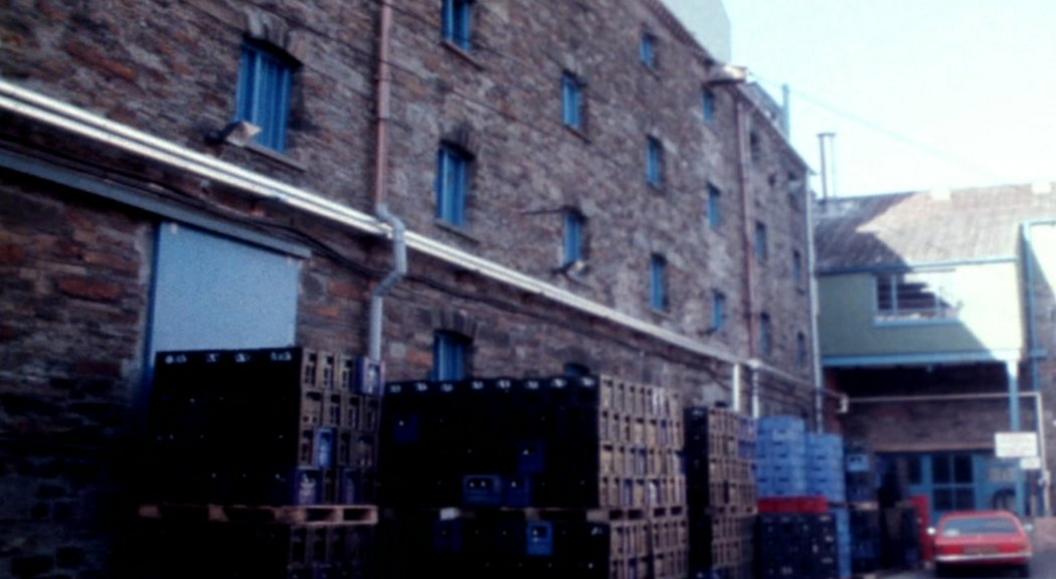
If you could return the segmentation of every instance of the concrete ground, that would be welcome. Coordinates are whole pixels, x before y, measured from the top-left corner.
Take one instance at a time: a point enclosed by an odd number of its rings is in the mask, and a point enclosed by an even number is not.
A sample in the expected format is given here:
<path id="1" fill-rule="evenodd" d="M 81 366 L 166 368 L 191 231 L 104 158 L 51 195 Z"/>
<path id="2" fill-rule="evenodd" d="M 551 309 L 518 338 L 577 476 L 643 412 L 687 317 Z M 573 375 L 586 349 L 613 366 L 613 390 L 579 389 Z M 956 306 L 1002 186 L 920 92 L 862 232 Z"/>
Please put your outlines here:
<path id="1" fill-rule="evenodd" d="M 1038 579 L 1056 579 L 1056 552 L 1049 551 L 1042 553 L 1036 553 L 1031 568 L 1031 577 Z M 980 571 L 976 572 L 966 572 L 955 576 L 974 579 L 993 579 L 1017 576 L 1014 572 L 998 573 Z M 935 574 L 931 571 L 918 571 L 887 576 L 883 579 L 932 579 Z"/>

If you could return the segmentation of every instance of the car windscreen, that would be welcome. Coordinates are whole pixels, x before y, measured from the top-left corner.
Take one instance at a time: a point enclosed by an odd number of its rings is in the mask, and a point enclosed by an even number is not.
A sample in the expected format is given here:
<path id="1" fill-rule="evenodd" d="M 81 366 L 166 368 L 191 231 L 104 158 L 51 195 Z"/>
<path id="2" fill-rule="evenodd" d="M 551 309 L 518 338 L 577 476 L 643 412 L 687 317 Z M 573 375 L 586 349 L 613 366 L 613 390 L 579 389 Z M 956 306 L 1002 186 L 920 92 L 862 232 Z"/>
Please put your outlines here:
<path id="1" fill-rule="evenodd" d="M 1018 533 L 1018 528 L 1014 521 L 1003 517 L 981 517 L 977 518 L 963 518 L 948 520 L 943 527 L 941 533 L 943 537 L 954 537 L 968 535 L 989 535 L 1012 534 Z"/>

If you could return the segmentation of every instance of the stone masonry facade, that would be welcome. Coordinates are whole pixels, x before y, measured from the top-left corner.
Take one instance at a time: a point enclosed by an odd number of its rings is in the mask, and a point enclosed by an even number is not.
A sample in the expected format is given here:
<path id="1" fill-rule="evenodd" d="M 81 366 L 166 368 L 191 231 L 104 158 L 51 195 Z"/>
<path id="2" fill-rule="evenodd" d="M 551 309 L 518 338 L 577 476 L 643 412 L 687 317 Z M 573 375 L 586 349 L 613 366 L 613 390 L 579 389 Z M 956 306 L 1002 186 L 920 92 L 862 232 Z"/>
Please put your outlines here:
<path id="1" fill-rule="evenodd" d="M 760 377 L 762 412 L 809 416 L 813 405 L 808 273 L 795 280 L 794 253 L 807 271 L 806 170 L 771 120 L 734 86 L 715 86 L 715 118 L 704 119 L 701 94 L 712 63 L 657 1 L 500 0 L 475 2 L 473 49 L 466 53 L 440 41 L 440 2 L 395 0 L 391 43 L 393 76 L 389 206 L 414 232 L 495 262 L 741 360 L 757 358 L 775 371 Z M 0 429 L 0 574 L 18 577 L 110 577 L 120 572 L 122 540 L 135 501 L 136 453 L 146 400 L 144 342 L 149 331 L 156 230 L 166 218 L 5 166 L 0 171 Z M 76 2 L 13 0 L 0 4 L 0 79 L 367 213 L 372 212 L 375 100 L 380 2 L 365 0 Z M 387 299 L 383 355 L 389 379 L 425 378 L 432 371 L 433 332 L 448 329 L 471 338 L 470 371 L 478 375 L 544 375 L 560 373 L 566 363 L 675 388 L 691 403 L 730 401 L 732 365 L 414 252 L 409 275 Z M 12 153 L 197 211 L 312 249 L 301 270 L 296 332 L 298 344 L 364 355 L 369 292 L 390 266 L 389 243 L 159 162 L 0 108 L 0 154 Z M 240 46 L 249 38 L 276 46 L 297 60 L 285 153 L 207 143 L 204 135 L 225 125 L 234 115 Z M 442 142 L 455 142 L 473 154 L 466 227 L 456 230 L 434 219 L 437 151 Z M 564 211 L 572 207 L 586 216 L 586 269 L 576 275 L 559 273 Z M 583 79 L 586 120 L 581 132 L 562 126 L 560 80 L 565 71 Z M 659 313 L 648 305 L 649 259 L 655 253 L 667 258 L 670 309 Z M 645 149 L 649 136 L 663 144 L 663 185 L 645 183 Z M 642 32 L 656 36 L 658 67 L 651 71 L 637 60 Z M 725 329 L 711 332 L 711 296 L 718 290 L 728 298 Z M 709 227 L 707 185 L 720 190 L 721 225 Z M 767 227 L 765 259 L 757 258 L 751 244 L 757 222 Z M 759 347 L 761 314 L 771 319 L 770 352 Z M 808 344 L 807 362 L 799 355 L 797 334 Z"/>

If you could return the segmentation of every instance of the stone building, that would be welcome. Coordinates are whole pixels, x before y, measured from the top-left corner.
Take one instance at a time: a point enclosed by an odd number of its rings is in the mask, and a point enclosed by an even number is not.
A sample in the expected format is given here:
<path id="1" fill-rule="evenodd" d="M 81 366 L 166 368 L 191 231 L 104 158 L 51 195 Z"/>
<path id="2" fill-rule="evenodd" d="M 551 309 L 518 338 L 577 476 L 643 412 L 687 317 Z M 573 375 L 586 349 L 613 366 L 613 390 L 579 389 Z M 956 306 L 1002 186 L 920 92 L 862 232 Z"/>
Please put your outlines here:
<path id="1" fill-rule="evenodd" d="M 889 465 L 904 461 L 911 494 L 928 496 L 935 516 L 957 509 L 1011 508 L 1034 514 L 1049 510 L 1048 474 L 1056 465 L 1047 450 L 1054 443 L 1051 411 L 1047 405 L 1056 387 L 1056 370 L 1050 353 L 1056 345 L 1053 292 L 1056 261 L 1056 197 L 1052 183 L 1012 186 L 833 199 L 818 202 L 816 230 L 821 355 L 827 385 L 850 396 L 848 412 L 840 418 L 846 436 L 868 442 Z M 1020 430 L 1039 434 L 1040 470 L 1020 470 L 1019 462 L 995 457 L 995 433 Z"/>
<path id="2" fill-rule="evenodd" d="M 393 266 L 393 225 L 378 216 L 382 204 L 406 224 L 409 272 L 386 297 L 380 355 L 388 378 L 602 371 L 678 389 L 688 402 L 729 402 L 757 412 L 811 415 L 815 406 L 805 168 L 773 121 L 657 0 L 348 1 L 12 2 L 0 6 L 0 519 L 0 571 L 16 576 L 110 577 L 130 511 L 154 352 L 175 349 L 272 347 L 293 344 L 367 355 L 370 294 Z"/>

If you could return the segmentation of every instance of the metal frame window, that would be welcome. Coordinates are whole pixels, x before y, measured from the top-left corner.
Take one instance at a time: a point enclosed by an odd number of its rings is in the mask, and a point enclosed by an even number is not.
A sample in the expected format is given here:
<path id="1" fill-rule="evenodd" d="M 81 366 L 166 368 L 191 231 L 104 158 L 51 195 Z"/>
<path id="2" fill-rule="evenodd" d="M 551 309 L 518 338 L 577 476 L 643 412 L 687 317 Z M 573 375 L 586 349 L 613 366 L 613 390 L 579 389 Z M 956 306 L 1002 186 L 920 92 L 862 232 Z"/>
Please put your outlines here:
<path id="1" fill-rule="evenodd" d="M 772 334 L 771 319 L 769 313 L 761 313 L 759 320 L 759 345 L 761 354 L 767 356 L 771 355 L 773 348 L 773 339 Z"/>
<path id="2" fill-rule="evenodd" d="M 254 139 L 256 143 L 280 152 L 285 149 L 292 80 L 295 63 L 292 59 L 279 51 L 257 43 L 247 43 L 242 46 L 237 93 L 236 120 L 249 122 L 260 127 L 261 131 Z"/>
<path id="3" fill-rule="evenodd" d="M 647 137 L 646 165 L 646 175 L 647 183 L 658 188 L 663 185 L 663 148 L 661 142 L 656 137 Z"/>
<path id="4" fill-rule="evenodd" d="M 712 313 L 711 328 L 712 332 L 720 331 L 725 327 L 727 313 L 726 306 L 727 299 L 724 293 L 719 291 L 714 291 L 712 297 Z"/>
<path id="5" fill-rule="evenodd" d="M 878 273 L 875 277 L 876 299 L 876 318 L 880 321 L 921 321 L 957 319 L 962 304 L 956 292 L 952 270 L 926 271 L 887 273 Z"/>
<path id="6" fill-rule="evenodd" d="M 650 265 L 650 304 L 653 309 L 660 311 L 666 311 L 669 307 L 669 302 L 667 272 L 667 262 L 665 257 L 655 253 L 651 258 Z"/>
<path id="7" fill-rule="evenodd" d="M 640 45 L 640 60 L 648 69 L 655 69 L 657 66 L 656 51 L 656 45 L 657 41 L 656 36 L 648 32 L 643 32 L 641 36 Z"/>
<path id="8" fill-rule="evenodd" d="M 765 263 L 768 256 L 768 239 L 767 228 L 765 224 L 757 221 L 755 226 L 754 243 L 754 253 L 756 258 L 759 263 Z"/>
<path id="9" fill-rule="evenodd" d="M 562 265 L 570 265 L 585 259 L 584 244 L 584 232 L 586 221 L 583 215 L 578 210 L 570 209 L 565 212 L 564 223 L 564 255 Z"/>
<path id="10" fill-rule="evenodd" d="M 460 380 L 466 378 L 468 371 L 468 356 L 472 341 L 467 337 L 453 332 L 443 331 L 436 331 L 434 335 L 434 346 L 433 350 L 434 362 L 432 376 L 434 380 Z"/>
<path id="11" fill-rule="evenodd" d="M 443 144 L 439 150 L 436 183 L 436 217 L 454 226 L 461 227 L 465 226 L 465 212 L 469 191 L 469 173 L 471 158 L 465 151 L 453 145 Z"/>
<path id="12" fill-rule="evenodd" d="M 709 227 L 714 230 L 718 229 L 722 224 L 723 220 L 721 210 L 721 191 L 710 182 L 707 186 L 708 198 L 707 202 L 708 220 Z"/>
<path id="13" fill-rule="evenodd" d="M 716 112 L 716 95 L 712 90 L 705 88 L 702 92 L 702 109 L 704 121 L 709 123 L 715 120 Z"/>
<path id="14" fill-rule="evenodd" d="M 971 510 L 976 507 L 972 454 L 944 453 L 931 455 L 931 464 L 933 507 L 936 511 L 948 511 Z"/>
<path id="15" fill-rule="evenodd" d="M 442 26 L 443 38 L 464 51 L 469 51 L 472 46 L 471 40 L 472 30 L 472 14 L 473 4 L 472 0 L 443 0 L 442 10 L 443 10 Z"/>
<path id="16" fill-rule="evenodd" d="M 562 117 L 564 125 L 577 130 L 582 130 L 583 126 L 583 85 L 579 78 L 575 75 L 569 72 L 565 72 L 562 76 L 561 87 L 562 85 Z"/>

